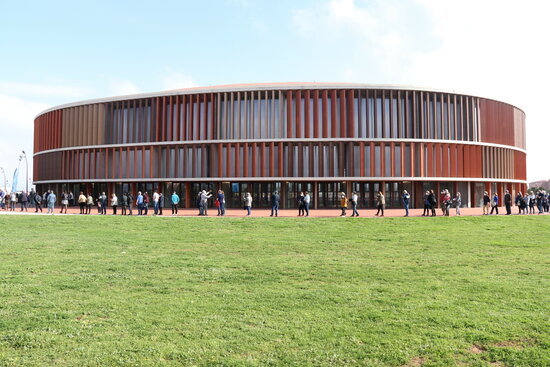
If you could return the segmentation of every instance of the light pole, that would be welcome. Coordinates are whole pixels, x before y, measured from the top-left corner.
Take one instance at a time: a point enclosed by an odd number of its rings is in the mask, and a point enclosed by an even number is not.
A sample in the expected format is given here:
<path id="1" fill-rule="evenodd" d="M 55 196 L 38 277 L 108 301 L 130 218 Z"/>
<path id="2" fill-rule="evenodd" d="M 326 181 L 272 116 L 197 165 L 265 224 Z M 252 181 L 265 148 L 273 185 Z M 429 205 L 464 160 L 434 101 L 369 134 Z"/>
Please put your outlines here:
<path id="1" fill-rule="evenodd" d="M 7 194 L 7 182 L 5 172 L 3 167 L 0 167 L 0 169 L 2 172 L 4 180 L 4 190 Z"/>
<path id="2" fill-rule="evenodd" d="M 28 163 L 26 154 L 24 150 L 23 150 L 19 157 L 19 161 L 20 161 L 24 158 L 25 158 L 26 168 L 26 193 L 28 193 Z"/>

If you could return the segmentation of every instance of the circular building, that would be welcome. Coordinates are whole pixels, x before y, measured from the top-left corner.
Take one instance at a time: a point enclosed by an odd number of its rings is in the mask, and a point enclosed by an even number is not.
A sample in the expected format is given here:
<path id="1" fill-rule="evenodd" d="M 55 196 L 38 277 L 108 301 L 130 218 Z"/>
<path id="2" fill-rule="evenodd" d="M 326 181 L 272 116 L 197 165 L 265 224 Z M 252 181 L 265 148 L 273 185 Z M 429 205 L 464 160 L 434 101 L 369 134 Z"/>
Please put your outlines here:
<path id="1" fill-rule="evenodd" d="M 46 190 L 99 193 L 115 193 L 159 190 L 166 194 L 179 193 L 185 207 L 194 207 L 196 194 L 202 189 L 225 190 L 227 207 L 242 207 L 242 194 L 252 192 L 255 207 L 268 207 L 271 191 L 280 191 L 282 208 L 296 207 L 299 191 L 309 191 L 312 195 L 312 208 L 329 208 L 338 206 L 338 192 L 359 192 L 361 208 L 374 207 L 375 193 L 380 190 L 385 192 L 388 207 L 400 207 L 400 193 L 405 189 L 411 193 L 413 207 L 422 207 L 424 193 L 428 188 L 439 192 L 447 187 L 451 193 L 461 192 L 463 206 L 480 206 L 484 190 L 503 194 L 506 189 L 513 193 L 526 190 L 525 114 L 518 107 L 502 102 L 477 96 L 403 86 L 330 83 L 269 83 L 197 88 L 99 99 L 62 105 L 45 111 L 36 117 L 34 127 L 34 182 L 39 192 Z"/>

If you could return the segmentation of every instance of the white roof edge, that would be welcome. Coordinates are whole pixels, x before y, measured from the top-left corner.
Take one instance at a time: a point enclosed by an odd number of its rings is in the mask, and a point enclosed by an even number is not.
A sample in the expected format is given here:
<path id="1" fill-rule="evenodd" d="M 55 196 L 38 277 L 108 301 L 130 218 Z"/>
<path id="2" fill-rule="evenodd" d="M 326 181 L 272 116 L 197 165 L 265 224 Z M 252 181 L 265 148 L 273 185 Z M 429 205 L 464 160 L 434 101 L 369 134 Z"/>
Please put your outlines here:
<path id="1" fill-rule="evenodd" d="M 356 88 L 363 89 L 408 90 L 432 92 L 445 93 L 475 97 L 487 99 L 507 104 L 520 110 L 525 113 L 522 109 L 508 102 L 478 95 L 470 93 L 465 93 L 455 90 L 433 88 L 410 85 L 384 84 L 354 83 L 295 82 L 287 83 L 263 83 L 235 84 L 216 86 L 197 87 L 145 93 L 98 98 L 72 102 L 55 106 L 47 109 L 36 115 L 34 119 L 46 113 L 60 109 L 92 104 L 158 97 L 167 96 L 209 93 L 232 92 L 267 90 L 287 90 L 310 89 L 343 89 Z"/>

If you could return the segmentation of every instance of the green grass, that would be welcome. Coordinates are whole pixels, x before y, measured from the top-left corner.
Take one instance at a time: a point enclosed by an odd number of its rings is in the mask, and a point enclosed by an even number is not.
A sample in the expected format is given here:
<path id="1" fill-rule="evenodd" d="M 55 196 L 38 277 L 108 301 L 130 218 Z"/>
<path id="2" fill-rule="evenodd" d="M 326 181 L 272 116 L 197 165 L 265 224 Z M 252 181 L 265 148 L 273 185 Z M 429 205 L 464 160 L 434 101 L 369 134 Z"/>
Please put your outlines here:
<path id="1" fill-rule="evenodd" d="M 0 216 L 0 366 L 447 366 L 550 366 L 550 217 L 491 217 L 358 219 L 203 218 Z"/>

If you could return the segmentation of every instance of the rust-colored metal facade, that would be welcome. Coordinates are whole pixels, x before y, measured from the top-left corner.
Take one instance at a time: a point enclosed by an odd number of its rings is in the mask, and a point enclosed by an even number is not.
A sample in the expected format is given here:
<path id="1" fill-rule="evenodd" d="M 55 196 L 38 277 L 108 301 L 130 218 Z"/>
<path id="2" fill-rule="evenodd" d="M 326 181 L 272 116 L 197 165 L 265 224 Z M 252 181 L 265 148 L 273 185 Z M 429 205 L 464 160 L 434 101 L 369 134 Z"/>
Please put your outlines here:
<path id="1" fill-rule="evenodd" d="M 261 203 L 273 189 L 281 190 L 291 207 L 296 191 L 307 189 L 315 194 L 314 206 L 323 207 L 336 203 L 337 192 L 355 190 L 363 193 L 364 205 L 371 206 L 374 190 L 391 191 L 390 201 L 398 205 L 399 191 L 405 188 L 413 193 L 416 205 L 420 205 L 423 191 L 430 186 L 435 189 L 449 188 L 452 192 L 468 190 L 466 205 L 478 205 L 481 190 L 517 192 L 526 190 L 525 115 L 521 110 L 509 104 L 480 97 L 437 91 L 349 84 L 269 84 L 182 90 L 152 95 L 140 95 L 86 102 L 54 108 L 37 116 L 34 128 L 34 181 L 40 191 L 50 187 L 60 190 L 64 186 L 75 190 L 134 191 L 149 188 L 181 191 L 190 207 L 194 193 L 205 184 L 210 188 L 224 187 L 240 194 L 241 189 L 253 192 Z"/>

